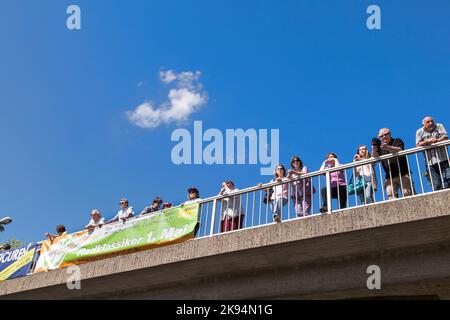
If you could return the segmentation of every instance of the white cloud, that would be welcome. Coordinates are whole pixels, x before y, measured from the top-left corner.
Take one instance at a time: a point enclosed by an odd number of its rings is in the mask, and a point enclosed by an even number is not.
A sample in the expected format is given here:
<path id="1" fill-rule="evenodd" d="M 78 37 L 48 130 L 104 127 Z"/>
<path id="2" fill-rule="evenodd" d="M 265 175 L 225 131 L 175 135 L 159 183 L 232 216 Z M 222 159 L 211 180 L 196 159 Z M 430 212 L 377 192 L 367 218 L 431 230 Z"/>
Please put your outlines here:
<path id="1" fill-rule="evenodd" d="M 163 83 L 168 84 L 173 81 L 177 79 L 177 77 L 173 71 L 174 70 L 170 70 L 166 71 L 160 71 L 160 78 Z"/>
<path id="2" fill-rule="evenodd" d="M 168 101 L 156 107 L 150 102 L 144 102 L 133 110 L 126 111 L 126 115 L 130 122 L 142 128 L 154 128 L 163 123 L 180 122 L 188 119 L 190 115 L 198 111 L 207 101 L 207 94 L 203 89 L 199 79 L 201 75 L 200 71 L 192 72 L 186 72 L 176 73 L 172 70 L 160 71 L 160 79 L 165 85 L 172 84 L 175 88 L 170 89 L 168 95 Z"/>
<path id="3" fill-rule="evenodd" d="M 145 102 L 137 107 L 135 110 L 126 112 L 128 119 L 134 124 L 140 127 L 145 128 L 157 127 L 161 122 L 161 111 L 154 109 L 150 102 Z"/>

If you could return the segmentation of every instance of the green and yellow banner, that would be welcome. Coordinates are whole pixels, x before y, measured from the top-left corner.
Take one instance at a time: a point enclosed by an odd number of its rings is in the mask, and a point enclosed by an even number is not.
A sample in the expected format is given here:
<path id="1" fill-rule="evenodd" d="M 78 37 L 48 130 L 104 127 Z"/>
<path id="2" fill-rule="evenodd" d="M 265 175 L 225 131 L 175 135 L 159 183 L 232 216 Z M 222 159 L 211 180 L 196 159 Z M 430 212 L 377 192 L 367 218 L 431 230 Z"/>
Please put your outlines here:
<path id="1" fill-rule="evenodd" d="M 87 230 L 58 237 L 51 242 L 47 240 L 42 243 L 40 254 L 34 272 L 39 272 L 56 269 L 99 259 L 153 248 L 161 246 L 185 241 L 194 238 L 194 231 L 197 223 L 199 207 L 198 202 L 168 209 L 152 214 L 130 219 L 124 222 L 121 221 L 105 225 L 92 231 Z"/>

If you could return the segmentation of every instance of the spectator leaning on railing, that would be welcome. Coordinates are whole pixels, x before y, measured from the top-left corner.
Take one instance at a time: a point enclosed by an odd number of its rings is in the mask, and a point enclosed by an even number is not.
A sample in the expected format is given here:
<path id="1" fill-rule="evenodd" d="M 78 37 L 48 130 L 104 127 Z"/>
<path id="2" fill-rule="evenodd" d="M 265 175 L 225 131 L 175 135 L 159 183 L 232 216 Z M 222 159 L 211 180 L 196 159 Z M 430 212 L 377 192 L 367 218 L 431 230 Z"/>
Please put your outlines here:
<path id="1" fill-rule="evenodd" d="M 347 198 L 347 190 L 346 183 L 343 170 L 339 171 L 335 171 L 330 173 L 331 198 L 335 198 L 338 199 L 339 209 L 346 208 Z M 320 168 L 321 171 L 329 168 L 338 167 L 341 165 L 336 154 L 334 153 L 329 153 L 326 160 L 322 164 Z M 327 188 L 322 186 L 321 192 L 323 204 L 319 212 L 324 213 L 328 211 L 327 193 Z"/>
<path id="2" fill-rule="evenodd" d="M 105 220 L 101 215 L 100 211 L 97 209 L 93 209 L 91 213 L 91 219 L 88 224 L 88 225 L 85 226 L 85 229 L 87 229 L 91 231 L 95 229 L 96 227 L 100 228 L 105 224 Z"/>
<path id="3" fill-rule="evenodd" d="M 126 198 L 122 198 L 119 203 L 119 204 L 121 208 L 115 216 L 107 222 L 107 224 L 115 222 L 120 220 L 124 222 L 129 218 L 131 218 L 134 214 L 134 212 L 133 207 L 129 206 L 128 200 Z"/>
<path id="4" fill-rule="evenodd" d="M 47 232 L 46 231 L 45 235 L 51 243 L 53 243 L 55 239 L 61 236 L 66 235 L 67 235 L 67 233 L 66 229 L 64 225 L 58 225 L 56 228 L 57 234 L 59 235 L 54 235 Z"/>
<path id="5" fill-rule="evenodd" d="M 187 189 L 188 195 L 188 200 L 183 203 L 183 205 L 186 205 L 197 202 L 201 200 L 199 191 L 198 189 L 194 187 L 191 187 Z M 197 236 L 197 234 L 200 228 L 200 224 L 201 214 L 199 213 L 198 216 L 196 225 L 194 229 L 194 236 Z M 199 207 L 198 211 L 201 212 L 202 212 L 200 206 Z"/>
<path id="6" fill-rule="evenodd" d="M 230 196 L 231 195 L 240 189 L 235 188 L 233 181 L 228 180 L 223 183 L 219 195 L 228 196 L 224 198 L 219 200 L 221 203 L 221 213 L 220 232 L 225 232 L 235 230 L 242 228 L 244 217 L 243 210 L 241 204 L 241 195 L 234 196 Z"/>
<path id="7" fill-rule="evenodd" d="M 450 172 L 448 154 L 446 147 L 438 147 L 426 151 L 426 156 L 427 166 L 429 169 L 434 190 L 438 190 L 445 189 L 450 187 Z M 416 131 L 416 146 L 419 147 L 426 146 L 443 141 L 448 140 L 448 135 L 442 123 L 436 123 L 432 117 L 427 116 L 422 121 L 422 127 Z"/>
<path id="8" fill-rule="evenodd" d="M 290 163 L 292 169 L 288 170 L 287 179 L 298 179 L 292 183 L 291 188 L 291 198 L 294 204 L 295 211 L 297 216 L 300 217 L 307 216 L 311 214 L 312 195 L 314 192 L 314 187 L 312 187 L 310 178 L 306 179 L 299 179 L 300 178 L 302 174 L 307 174 L 308 170 L 306 166 L 304 166 L 302 160 L 297 156 L 293 156 Z"/>
<path id="9" fill-rule="evenodd" d="M 375 172 L 374 163 L 360 166 L 354 168 L 355 181 L 357 176 L 361 177 L 365 182 L 365 186 L 363 192 L 359 193 L 359 196 L 362 204 L 367 204 L 375 202 L 373 196 L 375 191 L 377 191 L 377 178 Z M 361 145 L 357 147 L 357 152 L 354 156 L 354 162 L 362 160 L 370 159 L 371 157 L 370 153 L 366 145 Z"/>
<path id="10" fill-rule="evenodd" d="M 282 219 L 282 209 L 288 202 L 288 187 L 289 189 L 288 183 L 282 183 L 284 184 L 277 185 L 269 189 L 267 195 L 267 202 L 271 204 L 273 214 L 273 218 L 274 222 L 280 223 Z M 286 174 L 286 170 L 283 164 L 278 164 L 275 169 L 274 175 L 274 179 L 271 180 L 270 183 L 275 182 L 288 181 Z M 259 183 L 258 186 L 262 186 L 262 183 Z"/>
<path id="11" fill-rule="evenodd" d="M 391 159 L 383 160 L 382 165 L 385 172 L 385 183 L 384 185 L 389 199 L 398 198 L 398 189 L 403 187 L 402 192 L 403 196 L 409 196 L 415 193 L 413 184 L 411 180 L 410 172 L 406 156 L 402 156 Z M 379 130 L 378 137 L 380 139 L 374 138 L 372 140 L 372 153 L 373 157 L 378 157 L 384 155 L 397 153 L 400 151 L 404 150 L 404 143 L 402 139 L 398 138 L 392 138 L 391 133 L 389 128 L 383 128 Z"/>
<path id="12" fill-rule="evenodd" d="M 163 201 L 160 197 L 156 197 L 153 201 L 151 206 L 145 207 L 141 213 L 140 212 L 140 216 L 153 213 L 158 211 L 161 210 L 161 205 L 163 202 Z"/>
<path id="13" fill-rule="evenodd" d="M 197 188 L 193 187 L 192 187 L 188 189 L 188 200 L 183 203 L 186 204 L 187 204 L 199 201 L 201 200 L 199 192 Z"/>

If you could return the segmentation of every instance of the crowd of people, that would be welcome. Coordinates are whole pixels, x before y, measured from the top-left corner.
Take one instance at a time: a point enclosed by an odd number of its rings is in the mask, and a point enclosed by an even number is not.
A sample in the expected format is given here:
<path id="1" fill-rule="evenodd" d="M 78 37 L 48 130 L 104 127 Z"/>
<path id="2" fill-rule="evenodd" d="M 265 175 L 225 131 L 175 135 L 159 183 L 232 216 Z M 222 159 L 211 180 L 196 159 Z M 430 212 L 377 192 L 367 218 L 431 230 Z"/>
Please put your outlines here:
<path id="1" fill-rule="evenodd" d="M 269 182 L 284 182 L 268 189 L 264 202 L 271 207 L 274 222 L 281 222 L 283 208 L 291 199 L 296 215 L 300 217 L 311 215 L 312 198 L 316 190 L 310 178 L 300 178 L 309 171 L 298 156 L 293 156 L 290 162 L 290 169 L 286 170 L 285 166 L 281 164 L 276 166 L 273 179 Z M 378 188 L 378 182 L 374 162 L 354 167 L 352 177 L 347 181 L 344 170 L 330 171 L 330 191 L 332 199 L 337 199 L 339 210 L 346 207 L 348 194 L 357 194 L 362 204 L 369 204 L 374 202 L 374 194 Z M 404 197 L 416 194 L 407 158 L 405 155 L 381 161 L 385 175 L 383 184 L 389 199 L 398 198 L 399 190 Z M 239 190 L 231 179 L 223 182 L 219 192 L 221 205 L 220 226 L 220 232 L 224 232 L 241 229 L 244 221 L 244 211 L 242 207 L 240 195 L 232 195 Z M 425 150 L 426 171 L 429 175 L 433 191 L 450 188 L 450 163 L 447 148 L 442 146 Z M 357 146 L 353 161 L 357 162 L 399 152 L 404 150 L 404 141 L 400 138 L 393 138 L 389 128 L 381 128 L 377 136 L 371 140 L 371 153 L 366 145 Z M 428 146 L 449 139 L 446 131 L 442 123 L 436 123 L 432 117 L 428 116 L 422 120 L 422 127 L 416 131 L 416 147 Z M 119 201 L 120 209 L 112 219 L 106 221 L 98 209 L 92 210 L 90 222 L 84 228 L 91 231 L 104 225 L 119 221 L 125 221 L 135 215 L 134 210 L 125 197 Z M 150 206 L 145 207 L 138 216 L 151 215 L 164 209 L 172 207 L 171 203 L 165 202 L 159 197 L 155 197 Z M 339 167 L 341 164 L 336 153 L 329 152 L 321 165 L 320 170 Z M 188 199 L 185 204 L 201 200 L 199 190 L 192 186 L 188 191 Z M 320 191 L 322 202 L 320 213 L 328 212 L 327 187 L 322 187 Z M 66 233 L 66 228 L 60 224 L 57 228 L 58 235 L 45 234 L 50 241 Z M 258 186 L 264 185 L 260 182 Z"/>

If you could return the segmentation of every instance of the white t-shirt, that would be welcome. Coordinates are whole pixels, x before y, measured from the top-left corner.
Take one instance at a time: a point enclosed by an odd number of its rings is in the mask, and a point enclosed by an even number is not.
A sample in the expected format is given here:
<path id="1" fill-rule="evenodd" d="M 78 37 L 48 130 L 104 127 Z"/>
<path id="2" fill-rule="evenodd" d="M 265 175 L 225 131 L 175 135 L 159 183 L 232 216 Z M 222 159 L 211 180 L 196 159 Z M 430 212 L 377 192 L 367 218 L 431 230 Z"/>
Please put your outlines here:
<path id="1" fill-rule="evenodd" d="M 373 168 L 371 164 L 365 164 L 367 165 L 363 165 L 356 168 L 356 172 L 357 171 L 359 175 L 363 177 L 365 181 L 371 182 L 373 174 Z"/>
<path id="2" fill-rule="evenodd" d="M 378 189 L 377 178 L 374 168 L 372 164 L 368 164 L 356 167 L 356 171 L 359 175 L 363 177 L 366 182 L 371 182 L 373 187 L 375 191 L 376 190 Z"/>
<path id="3" fill-rule="evenodd" d="M 226 216 L 233 218 L 237 217 L 242 214 L 243 214 L 243 210 L 241 206 L 241 195 L 235 195 L 237 196 L 233 196 L 222 199 L 222 208 L 221 217 L 222 221 Z M 221 194 L 225 196 L 230 195 L 238 191 L 239 189 L 237 188 L 232 189 L 234 190 L 227 189 Z"/>
<path id="4" fill-rule="evenodd" d="M 85 228 L 92 227 L 97 227 L 101 225 L 105 224 L 105 219 L 102 217 L 96 221 L 92 218 L 91 219 L 88 225 L 85 226 Z"/>
<path id="5" fill-rule="evenodd" d="M 271 199 L 274 200 L 277 198 L 288 198 L 288 184 L 286 183 L 279 185 L 273 187 L 273 193 Z M 289 181 L 289 179 L 285 177 L 285 178 L 282 179 L 282 182 Z M 273 179 L 272 178 L 271 182 L 275 182 L 277 180 Z"/>
<path id="6" fill-rule="evenodd" d="M 183 203 L 184 204 L 188 204 L 197 202 L 201 200 L 201 198 L 196 198 L 198 199 L 188 200 Z"/>
<path id="7" fill-rule="evenodd" d="M 113 221 L 120 220 L 124 218 L 128 218 L 134 215 L 134 212 L 133 207 L 130 206 L 124 209 L 120 209 L 114 218 L 111 219 L 111 221 Z"/>

